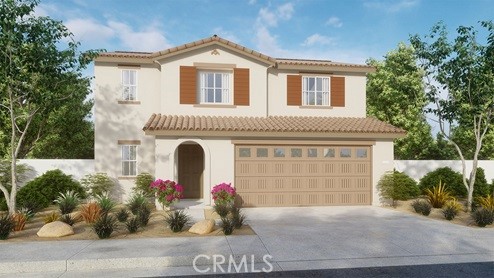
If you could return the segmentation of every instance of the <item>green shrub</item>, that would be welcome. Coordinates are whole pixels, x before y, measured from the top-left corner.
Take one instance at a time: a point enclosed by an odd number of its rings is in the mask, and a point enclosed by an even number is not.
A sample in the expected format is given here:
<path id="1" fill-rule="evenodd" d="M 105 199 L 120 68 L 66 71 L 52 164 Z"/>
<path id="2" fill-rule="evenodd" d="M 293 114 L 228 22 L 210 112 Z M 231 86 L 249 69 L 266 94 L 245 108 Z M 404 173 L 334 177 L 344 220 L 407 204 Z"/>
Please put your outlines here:
<path id="1" fill-rule="evenodd" d="M 3 215 L 5 216 L 0 217 L 0 240 L 6 240 L 9 236 L 12 230 L 14 229 L 15 225 L 15 221 L 7 214 Z"/>
<path id="2" fill-rule="evenodd" d="M 146 197 L 141 193 L 136 193 L 132 195 L 127 204 L 127 206 L 131 212 L 135 215 L 137 215 L 139 210 L 143 207 L 148 205 L 148 201 Z"/>
<path id="3" fill-rule="evenodd" d="M 154 177 L 151 174 L 147 173 L 142 173 L 138 175 L 137 174 L 135 182 L 135 186 L 132 190 L 136 193 L 140 193 L 146 197 L 150 197 L 154 196 L 154 191 L 150 188 L 150 184 L 154 181 Z"/>
<path id="4" fill-rule="evenodd" d="M 111 192 L 116 183 L 105 173 L 96 173 L 94 174 L 87 174 L 81 179 L 81 183 L 86 193 L 90 196 L 95 197 L 104 193 L 105 192 Z"/>
<path id="5" fill-rule="evenodd" d="M 446 186 L 445 184 L 444 184 L 440 181 L 438 185 L 433 187 L 431 191 L 431 189 L 426 189 L 426 193 L 429 201 L 433 208 L 442 208 L 446 202 L 452 199 L 452 198 L 451 194 L 447 191 Z"/>
<path id="6" fill-rule="evenodd" d="M 140 208 L 136 215 L 139 220 L 140 226 L 143 227 L 147 226 L 148 223 L 150 219 L 151 213 L 151 211 L 149 207 L 148 206 L 144 206 Z"/>
<path id="7" fill-rule="evenodd" d="M 231 218 L 234 223 L 235 228 L 238 229 L 242 227 L 243 226 L 246 219 L 246 216 L 241 212 L 241 208 L 236 206 L 232 206 L 231 211 L 230 209 L 231 214 Z"/>
<path id="8" fill-rule="evenodd" d="M 231 235 L 233 232 L 235 228 L 235 224 L 233 220 L 231 218 L 227 217 L 221 217 L 222 225 L 222 229 L 224 234 L 227 235 Z"/>
<path id="9" fill-rule="evenodd" d="M 479 197 L 484 197 L 492 193 L 490 191 L 490 186 L 487 181 L 485 177 L 485 172 L 483 168 L 479 167 L 477 169 L 476 177 L 474 185 L 474 189 L 473 194 L 474 198 Z"/>
<path id="10" fill-rule="evenodd" d="M 101 194 L 96 196 L 96 202 L 97 202 L 101 209 L 101 214 L 106 214 L 110 213 L 112 209 L 116 206 L 116 202 L 113 200 L 111 198 L 108 193 L 109 192 L 105 192 Z"/>
<path id="11" fill-rule="evenodd" d="M 124 208 L 120 209 L 116 215 L 119 222 L 126 222 L 129 216 L 129 212 Z"/>
<path id="12" fill-rule="evenodd" d="M 79 196 L 77 192 L 70 190 L 64 193 L 60 193 L 59 197 L 55 200 L 55 203 L 57 203 L 60 211 L 63 215 L 68 214 L 74 211 L 74 209 L 79 205 L 80 199 L 79 201 Z"/>
<path id="13" fill-rule="evenodd" d="M 444 213 L 443 214 L 447 220 L 453 220 L 456 216 L 463 208 L 463 206 L 459 203 L 458 203 L 456 199 L 452 199 L 445 204 L 442 211 Z"/>
<path id="14" fill-rule="evenodd" d="M 427 216 L 430 214 L 432 207 L 430 203 L 424 200 L 415 200 L 412 204 L 412 206 L 416 212 L 424 215 Z"/>
<path id="15" fill-rule="evenodd" d="M 130 232 L 128 233 L 133 233 L 137 232 L 137 231 L 140 226 L 139 227 L 140 222 L 138 218 L 138 217 L 135 216 L 131 218 L 125 223 L 128 231 Z"/>
<path id="16" fill-rule="evenodd" d="M 72 216 L 73 215 L 67 214 L 65 214 L 60 217 L 60 221 L 61 221 L 71 226 L 73 226 L 74 225 L 76 221 L 75 220 Z"/>
<path id="17" fill-rule="evenodd" d="M 482 208 L 478 208 L 478 209 L 471 213 L 471 215 L 474 220 L 479 227 L 484 227 L 493 223 L 494 221 L 494 211 Z"/>
<path id="18" fill-rule="evenodd" d="M 444 168 L 439 168 L 427 174 L 420 180 L 419 185 L 420 190 L 426 195 L 426 189 L 431 189 L 435 186 L 441 181 L 446 185 L 446 189 L 455 197 L 464 197 L 468 194 L 463 182 L 462 174 L 454 171 L 448 167 L 442 167 Z"/>
<path id="19" fill-rule="evenodd" d="M 191 218 L 190 217 L 185 211 L 181 210 L 175 210 L 167 215 L 165 218 L 165 222 L 168 226 L 174 233 L 182 231 L 183 227 L 189 223 L 190 223 Z"/>
<path id="20" fill-rule="evenodd" d="M 103 214 L 102 216 L 97 219 L 94 223 L 93 228 L 94 231 L 98 236 L 101 239 L 109 238 L 113 232 L 117 227 L 117 220 L 112 216 L 107 214 Z"/>
<path id="21" fill-rule="evenodd" d="M 40 208 L 46 208 L 58 198 L 60 193 L 69 191 L 73 191 L 83 198 L 85 197 L 84 190 L 78 182 L 72 179 L 71 175 L 65 175 L 62 171 L 57 169 L 58 170 L 51 170 L 46 172 L 42 175 L 30 181 L 18 191 L 17 197 L 17 201 L 20 207 L 29 207 L 36 211 Z"/>
<path id="22" fill-rule="evenodd" d="M 406 200 L 410 199 L 415 198 L 419 195 L 420 191 L 418 187 L 417 182 L 405 174 L 401 172 L 395 171 L 384 174 L 379 181 L 377 185 L 381 195 L 384 198 L 393 200 L 393 206 L 395 206 L 395 200 Z"/>

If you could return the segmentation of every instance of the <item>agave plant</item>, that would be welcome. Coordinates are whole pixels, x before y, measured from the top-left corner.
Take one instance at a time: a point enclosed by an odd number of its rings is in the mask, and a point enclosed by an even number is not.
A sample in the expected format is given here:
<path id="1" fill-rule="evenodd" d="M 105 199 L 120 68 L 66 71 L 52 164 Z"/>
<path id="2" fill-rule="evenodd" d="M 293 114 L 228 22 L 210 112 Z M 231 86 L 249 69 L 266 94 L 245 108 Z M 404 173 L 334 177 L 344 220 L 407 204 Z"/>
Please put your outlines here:
<path id="1" fill-rule="evenodd" d="M 80 198 L 77 192 L 73 191 L 74 190 L 70 190 L 64 193 L 60 193 L 59 197 L 55 200 L 55 203 L 57 203 L 59 207 L 60 212 L 63 214 L 68 214 L 74 211 L 74 209 L 78 206 L 80 202 Z"/>
<path id="2" fill-rule="evenodd" d="M 183 227 L 189 223 L 191 219 L 190 217 L 185 211 L 181 210 L 176 210 L 167 215 L 165 219 L 165 223 L 169 226 L 172 231 L 176 233 L 182 231 Z"/>
<path id="3" fill-rule="evenodd" d="M 107 214 L 116 206 L 116 202 L 110 197 L 108 192 L 105 192 L 96 196 L 96 200 L 99 205 L 101 209 L 101 213 L 103 214 Z"/>

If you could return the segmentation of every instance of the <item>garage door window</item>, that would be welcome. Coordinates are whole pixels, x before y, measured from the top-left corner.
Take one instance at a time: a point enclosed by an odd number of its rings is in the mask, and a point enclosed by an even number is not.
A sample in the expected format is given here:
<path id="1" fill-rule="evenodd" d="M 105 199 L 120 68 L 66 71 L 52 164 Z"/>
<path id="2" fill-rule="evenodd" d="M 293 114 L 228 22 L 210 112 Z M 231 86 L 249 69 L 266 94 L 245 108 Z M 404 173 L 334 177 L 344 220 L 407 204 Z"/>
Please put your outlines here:
<path id="1" fill-rule="evenodd" d="M 274 157 L 285 157 L 285 149 L 283 148 L 274 148 Z"/>
<path id="2" fill-rule="evenodd" d="M 334 158 L 335 156 L 335 149 L 333 148 L 325 148 L 324 151 L 324 157 L 329 158 Z"/>
<path id="3" fill-rule="evenodd" d="M 298 148 L 292 148 L 291 151 L 291 157 L 302 157 L 302 149 Z"/>
<path id="4" fill-rule="evenodd" d="M 347 148 L 341 148 L 340 151 L 340 157 L 343 158 L 350 158 L 352 156 L 351 153 L 351 149 Z"/>
<path id="5" fill-rule="evenodd" d="M 266 148 L 257 148 L 256 153 L 257 157 L 268 157 L 268 149 Z"/>
<path id="6" fill-rule="evenodd" d="M 316 154 L 318 153 L 316 148 L 310 148 L 308 149 L 307 150 L 307 156 L 310 157 L 315 157 L 319 156 Z"/>
<path id="7" fill-rule="evenodd" d="M 251 149 L 249 148 L 239 148 L 239 157 L 251 157 Z"/>
<path id="8" fill-rule="evenodd" d="M 367 149 L 357 149 L 356 152 L 357 158 L 367 158 Z"/>

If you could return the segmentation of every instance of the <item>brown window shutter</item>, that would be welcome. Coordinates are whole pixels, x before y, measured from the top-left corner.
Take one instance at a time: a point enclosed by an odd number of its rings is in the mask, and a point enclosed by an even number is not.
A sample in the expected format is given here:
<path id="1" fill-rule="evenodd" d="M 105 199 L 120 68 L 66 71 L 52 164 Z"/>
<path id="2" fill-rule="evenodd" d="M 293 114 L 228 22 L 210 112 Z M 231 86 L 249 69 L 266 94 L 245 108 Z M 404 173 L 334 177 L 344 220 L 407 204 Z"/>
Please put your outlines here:
<path id="1" fill-rule="evenodd" d="M 249 68 L 234 68 L 234 105 L 239 105 L 248 106 L 250 101 L 250 83 Z"/>
<path id="2" fill-rule="evenodd" d="M 197 86 L 197 74 L 196 67 L 190 66 L 180 66 L 180 104 L 196 104 Z"/>
<path id="3" fill-rule="evenodd" d="M 331 102 L 331 106 L 336 107 L 344 107 L 345 105 L 345 78 L 343 77 L 331 77 L 331 86 L 330 90 Z"/>
<path id="4" fill-rule="evenodd" d="M 287 75 L 287 105 L 296 106 L 300 106 L 302 103 L 302 76 L 298 75 Z"/>

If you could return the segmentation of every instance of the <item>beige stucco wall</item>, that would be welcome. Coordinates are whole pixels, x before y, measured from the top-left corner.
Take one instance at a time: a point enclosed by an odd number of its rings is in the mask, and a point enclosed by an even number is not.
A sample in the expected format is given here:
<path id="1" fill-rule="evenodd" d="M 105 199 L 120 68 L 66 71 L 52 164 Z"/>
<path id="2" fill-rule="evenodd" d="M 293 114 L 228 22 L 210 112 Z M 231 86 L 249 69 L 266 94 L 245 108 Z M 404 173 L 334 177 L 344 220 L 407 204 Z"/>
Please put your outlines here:
<path id="1" fill-rule="evenodd" d="M 377 186 L 378 182 L 382 176 L 384 174 L 388 171 L 392 171 L 394 167 L 393 161 L 394 157 L 393 148 L 393 140 L 381 140 L 376 142 L 372 149 L 372 155 L 373 153 L 372 161 L 372 165 L 373 169 L 372 174 L 373 194 L 372 199 L 372 205 L 377 206 L 381 205 L 382 203 L 380 199 L 379 192 Z"/>
<path id="2" fill-rule="evenodd" d="M 159 90 L 161 97 L 161 108 L 158 112 L 174 115 L 201 115 L 244 116 L 265 116 L 267 103 L 266 95 L 267 81 L 266 75 L 268 66 L 266 64 L 239 54 L 226 48 L 218 46 L 209 46 L 157 61 L 161 64 L 161 87 Z M 250 102 L 250 106 L 241 106 L 231 107 L 219 105 L 204 105 L 180 104 L 179 100 L 180 94 L 179 78 L 180 74 L 180 66 L 194 66 L 194 63 L 227 64 L 231 64 L 238 68 L 249 68 Z M 217 54 L 211 54 L 214 49 Z M 231 85 L 233 89 L 233 81 Z"/>
<path id="3" fill-rule="evenodd" d="M 330 108 L 312 107 L 287 106 L 287 75 L 300 73 L 292 71 L 282 71 L 270 68 L 268 78 L 268 92 L 269 105 L 268 110 L 269 115 L 296 116 L 317 116 L 340 117 L 366 117 L 366 76 L 342 72 L 336 72 L 330 76 L 341 76 L 345 77 L 345 107 L 328 107 Z M 327 76 L 322 74 L 317 76 Z"/>
<path id="4" fill-rule="evenodd" d="M 137 97 L 141 104 L 118 104 L 122 97 L 121 74 L 121 69 L 114 64 L 104 63 L 95 63 L 95 70 L 95 154 L 95 171 L 107 173 L 111 177 L 118 181 L 118 191 L 124 200 L 129 196 L 135 181 L 121 178 L 121 150 L 117 140 L 141 140 L 137 155 L 138 172 L 154 172 L 154 138 L 150 136 L 145 136 L 142 127 L 150 115 L 150 111 L 157 111 L 159 107 L 159 94 L 155 93 L 159 87 L 159 70 L 152 66 L 143 66 L 137 69 L 138 90 Z"/>

